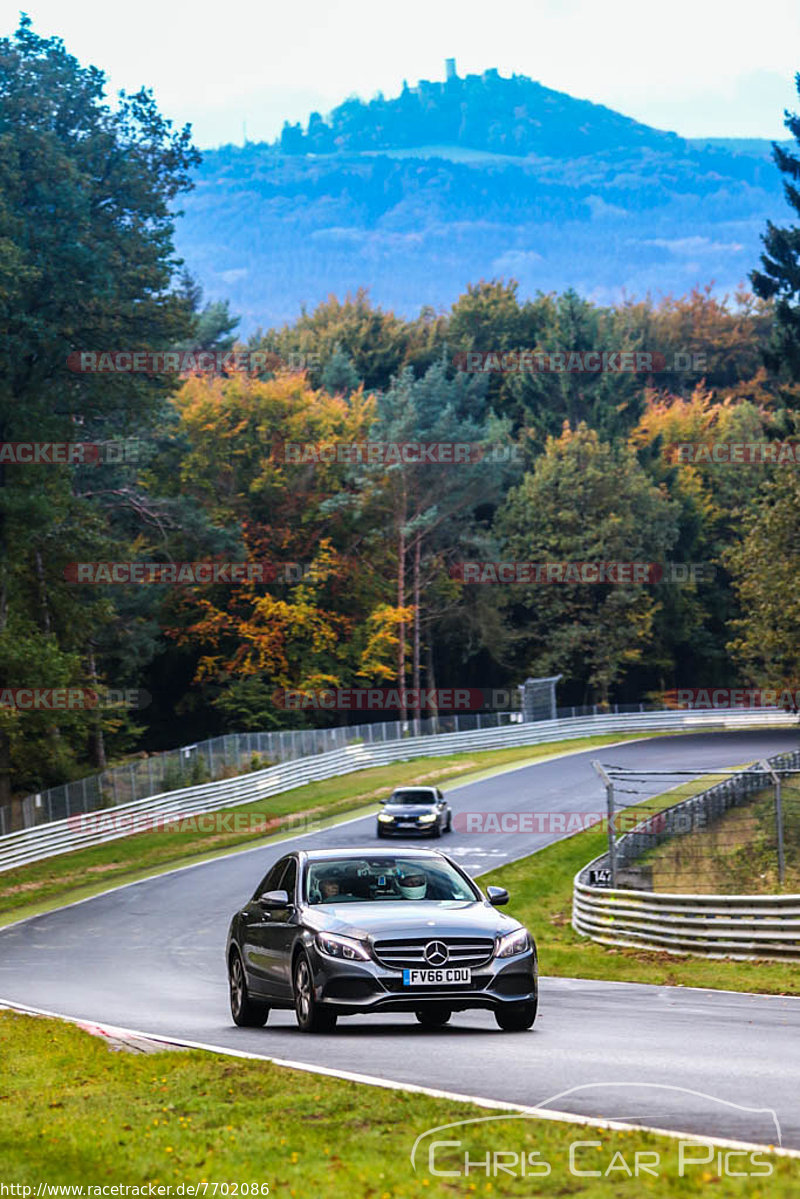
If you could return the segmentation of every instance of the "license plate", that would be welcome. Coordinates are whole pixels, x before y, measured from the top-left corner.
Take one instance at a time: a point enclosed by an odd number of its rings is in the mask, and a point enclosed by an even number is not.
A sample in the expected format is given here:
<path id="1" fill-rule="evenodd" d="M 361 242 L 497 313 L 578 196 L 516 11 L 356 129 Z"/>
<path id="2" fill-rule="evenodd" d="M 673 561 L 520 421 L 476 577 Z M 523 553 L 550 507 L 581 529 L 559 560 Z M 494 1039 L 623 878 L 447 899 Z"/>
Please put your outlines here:
<path id="1" fill-rule="evenodd" d="M 416 827 L 416 822 L 414 821 L 402 820 L 397 822 L 399 827 Z"/>
<path id="2" fill-rule="evenodd" d="M 438 986 L 452 984 L 467 984 L 471 982 L 471 970 L 467 968 L 440 968 L 436 969 L 403 969 L 403 985 L 408 986 L 418 986 L 425 985 Z"/>

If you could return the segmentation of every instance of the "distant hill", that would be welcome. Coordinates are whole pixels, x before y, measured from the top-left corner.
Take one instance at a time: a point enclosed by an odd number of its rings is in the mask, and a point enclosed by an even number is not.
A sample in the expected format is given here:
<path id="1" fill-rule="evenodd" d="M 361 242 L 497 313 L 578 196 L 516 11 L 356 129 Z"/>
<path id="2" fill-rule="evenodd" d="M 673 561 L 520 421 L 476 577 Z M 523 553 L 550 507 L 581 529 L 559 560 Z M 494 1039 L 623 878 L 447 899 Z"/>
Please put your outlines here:
<path id="1" fill-rule="evenodd" d="M 277 143 L 228 146 L 207 152 L 178 228 L 177 247 L 212 299 L 229 297 L 245 331 L 289 320 L 326 297 L 367 285 L 375 302 L 412 316 L 424 305 L 447 308 L 471 281 L 498 276 L 518 278 L 522 294 L 572 288 L 603 303 L 628 295 L 679 293 L 714 280 L 717 291 L 733 290 L 756 264 L 766 220 L 787 221 L 789 213 L 768 143 L 757 139 L 684 139 L 636 122 L 605 107 L 556 92 L 520 75 L 507 80 L 491 72 L 404 88 L 396 99 L 347 100 L 326 118 L 314 112 L 305 127 L 286 125 Z"/>
<path id="2" fill-rule="evenodd" d="M 367 103 L 354 96 L 335 108 L 327 118 L 312 112 L 306 128 L 286 123 L 277 146 L 284 153 L 355 153 L 380 150 L 384 151 L 436 144 L 524 157 L 531 155 L 559 158 L 582 156 L 607 149 L 611 145 L 659 150 L 679 141 L 675 134 L 660 132 L 605 107 L 548 88 L 524 76 L 501 77 L 494 68 L 480 75 L 452 76 L 445 82 L 421 81 L 414 89 L 405 84 L 399 97 L 386 101 L 381 95 Z"/>

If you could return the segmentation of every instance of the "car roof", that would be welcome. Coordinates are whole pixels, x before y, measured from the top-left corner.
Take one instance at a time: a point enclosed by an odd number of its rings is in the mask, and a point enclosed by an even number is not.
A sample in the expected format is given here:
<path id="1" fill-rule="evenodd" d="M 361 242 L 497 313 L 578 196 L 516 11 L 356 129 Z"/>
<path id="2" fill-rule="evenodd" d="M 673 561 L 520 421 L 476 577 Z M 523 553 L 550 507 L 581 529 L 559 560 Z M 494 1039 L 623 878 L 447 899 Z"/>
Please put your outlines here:
<path id="1" fill-rule="evenodd" d="M 434 791 L 438 789 L 435 785 L 425 786 L 412 786 L 398 785 L 393 790 L 393 792 L 400 791 L 412 791 L 427 792 Z"/>
<path id="2" fill-rule="evenodd" d="M 320 849 L 297 851 L 299 856 L 309 861 L 323 861 L 332 859 L 353 858 L 351 859 L 376 858 L 417 857 L 423 860 L 434 858 L 442 860 L 444 855 L 436 850 L 401 847 L 398 851 L 384 847 L 376 848 L 369 845 L 360 849 L 347 848 L 335 849 Z"/>

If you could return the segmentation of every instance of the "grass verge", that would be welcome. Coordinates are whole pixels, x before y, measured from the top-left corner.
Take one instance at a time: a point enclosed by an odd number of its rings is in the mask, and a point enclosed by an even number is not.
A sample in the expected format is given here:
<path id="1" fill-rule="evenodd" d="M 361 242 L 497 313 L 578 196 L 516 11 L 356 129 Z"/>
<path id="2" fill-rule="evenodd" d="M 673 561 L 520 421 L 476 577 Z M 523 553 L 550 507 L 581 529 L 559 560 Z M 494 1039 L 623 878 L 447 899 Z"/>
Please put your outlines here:
<path id="1" fill-rule="evenodd" d="M 3 1118 L 0 1128 L 0 1178 L 6 1183 L 36 1187 L 40 1184 L 106 1186 L 172 1187 L 208 1184 L 206 1195 L 213 1199 L 215 1184 L 259 1185 L 275 1198 L 348 1195 L 363 1199 L 414 1199 L 421 1196 L 493 1195 L 514 1197 L 579 1195 L 592 1199 L 614 1196 L 701 1196 L 714 1183 L 716 1195 L 788 1199 L 799 1191 L 800 1161 L 759 1152 L 754 1163 L 738 1155 L 732 1168 L 762 1177 L 720 1177 L 716 1154 L 679 1175 L 679 1142 L 645 1132 L 615 1132 L 538 1119 L 502 1119 L 450 1129 L 421 1143 L 414 1172 L 409 1157 L 416 1138 L 428 1129 L 493 1114 L 473 1105 L 306 1074 L 262 1061 L 247 1061 L 199 1051 L 137 1055 L 111 1052 L 104 1042 L 64 1022 L 0 1011 Z M 526 1160 L 549 1165 L 548 1175 L 513 1176 L 475 1171 L 464 1177 L 464 1153 L 475 1163 L 500 1150 L 540 1156 Z M 579 1178 L 569 1170 L 569 1144 L 591 1140 L 600 1146 L 576 1150 L 576 1168 L 601 1171 L 599 1178 Z M 444 1179 L 429 1172 L 428 1146 L 435 1139 L 462 1143 L 435 1151 L 434 1168 L 462 1174 Z M 630 1177 L 638 1151 L 657 1173 Z"/>
<path id="2" fill-rule="evenodd" d="M 607 833 L 599 828 L 581 832 L 480 877 L 482 887 L 491 884 L 506 887 L 511 893 L 511 913 L 528 925 L 537 940 L 542 974 L 555 976 L 696 987 L 771 994 L 800 995 L 800 967 L 788 962 L 761 960 L 749 962 L 708 959 L 690 955 L 663 954 L 621 947 L 605 947 L 575 933 L 571 925 L 573 882 L 576 872 L 607 849 Z M 686 795 L 711 785 L 708 778 L 673 790 L 639 805 L 651 813 L 672 805 Z"/>
<path id="3" fill-rule="evenodd" d="M 462 783 L 565 753 L 573 753 L 614 742 L 652 737 L 650 733 L 624 735 L 616 734 L 504 749 L 417 759 L 370 769 L 299 787 L 268 799 L 219 812 L 219 830 L 209 833 L 198 830 L 197 820 L 187 820 L 183 829 L 170 829 L 134 834 L 97 846 L 53 857 L 0 874 L 0 926 L 99 892 L 120 883 L 129 882 L 244 848 L 249 848 L 322 826 L 345 816 L 367 815 L 376 811 L 376 802 L 398 784 Z M 277 834 L 264 838 L 247 830 L 260 819 L 278 821 Z M 223 827 L 229 813 L 231 825 L 240 827 Z"/>

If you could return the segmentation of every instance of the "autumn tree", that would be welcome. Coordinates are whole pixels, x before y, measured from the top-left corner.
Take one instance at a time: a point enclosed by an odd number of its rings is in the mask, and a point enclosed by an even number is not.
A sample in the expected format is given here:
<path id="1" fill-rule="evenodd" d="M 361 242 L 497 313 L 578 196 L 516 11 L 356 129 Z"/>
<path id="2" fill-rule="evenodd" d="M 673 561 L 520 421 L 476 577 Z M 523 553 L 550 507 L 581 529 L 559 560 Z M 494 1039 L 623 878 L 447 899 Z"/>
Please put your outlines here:
<path id="1" fill-rule="evenodd" d="M 369 543 L 377 555 L 386 536 L 391 539 L 396 579 L 396 608 L 398 616 L 397 685 L 403 695 L 406 682 L 407 656 L 411 657 L 412 687 L 419 693 L 422 667 L 422 628 L 430 628 L 439 614 L 433 599 L 435 584 L 457 544 L 464 525 L 473 522 L 478 507 L 497 505 L 513 472 L 513 447 L 510 437 L 510 422 L 498 419 L 487 404 L 485 377 L 458 372 L 452 377 L 443 357 L 418 379 L 410 366 L 394 379 L 389 389 L 377 397 L 375 420 L 370 429 L 370 441 L 392 447 L 434 445 L 471 447 L 471 460 L 412 461 L 399 457 L 353 470 L 354 495 L 331 500 L 331 507 L 359 510 L 375 531 Z M 421 712 L 418 701 L 413 715 L 419 720 Z M 407 630 L 407 612 L 412 614 L 411 628 Z M 407 712 L 403 706 L 400 719 L 406 720 Z M 451 588 L 447 603 L 455 598 Z"/>
<path id="2" fill-rule="evenodd" d="M 558 438 L 550 437 L 534 468 L 510 494 L 498 517 L 498 529 L 505 539 L 505 559 L 535 563 L 602 562 L 661 562 L 674 543 L 677 533 L 676 506 L 650 481 L 630 450 L 601 441 L 597 433 L 582 423 L 574 431 L 566 427 Z M 540 675 L 565 674 L 568 685 L 584 688 L 606 702 L 613 688 L 650 647 L 659 602 L 653 586 L 600 583 L 508 584 L 507 610 L 518 639 L 520 663 L 527 672 Z"/>
<path id="3" fill-rule="evenodd" d="M 774 469 L 754 510 L 745 517 L 742 540 L 728 547 L 725 557 L 739 605 L 740 616 L 732 622 L 732 636 L 728 647 L 743 674 L 743 681 L 771 689 L 787 688 L 796 691 L 800 685 L 800 601 L 796 584 L 797 564 L 800 557 L 800 485 L 795 466 Z"/>

